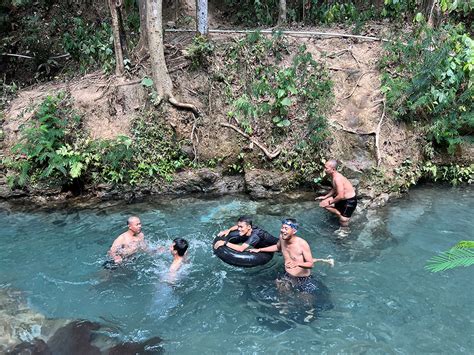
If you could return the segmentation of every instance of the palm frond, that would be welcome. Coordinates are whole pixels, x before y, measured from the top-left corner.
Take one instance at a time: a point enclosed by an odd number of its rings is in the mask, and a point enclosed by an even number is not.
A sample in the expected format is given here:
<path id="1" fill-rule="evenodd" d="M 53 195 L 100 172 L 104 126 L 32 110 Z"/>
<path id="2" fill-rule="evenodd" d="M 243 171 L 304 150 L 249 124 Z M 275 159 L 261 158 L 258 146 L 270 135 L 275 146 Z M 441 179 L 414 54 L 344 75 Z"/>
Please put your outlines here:
<path id="1" fill-rule="evenodd" d="M 474 250 L 468 249 L 457 248 L 453 248 L 448 251 L 440 253 L 439 255 L 435 256 L 428 260 L 428 264 L 424 267 L 428 270 L 432 272 L 438 272 L 462 266 L 466 267 L 474 264 Z"/>
<path id="2" fill-rule="evenodd" d="M 459 241 L 454 247 L 454 248 L 459 249 L 467 249 L 474 248 L 474 241 Z"/>

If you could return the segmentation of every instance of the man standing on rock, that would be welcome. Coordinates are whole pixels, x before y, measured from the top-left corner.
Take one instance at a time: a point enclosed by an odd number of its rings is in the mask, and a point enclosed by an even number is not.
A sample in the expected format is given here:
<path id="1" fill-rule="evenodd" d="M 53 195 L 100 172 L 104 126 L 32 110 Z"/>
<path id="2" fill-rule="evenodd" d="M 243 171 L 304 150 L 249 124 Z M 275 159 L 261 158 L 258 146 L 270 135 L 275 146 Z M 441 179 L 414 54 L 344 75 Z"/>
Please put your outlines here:
<path id="1" fill-rule="evenodd" d="M 350 219 L 357 205 L 357 200 L 355 190 L 349 180 L 336 170 L 338 165 L 337 160 L 331 159 L 324 164 L 324 172 L 332 178 L 332 188 L 326 195 L 317 197 L 316 200 L 322 200 L 319 205 L 321 207 L 338 216 L 341 227 L 348 227 Z"/>

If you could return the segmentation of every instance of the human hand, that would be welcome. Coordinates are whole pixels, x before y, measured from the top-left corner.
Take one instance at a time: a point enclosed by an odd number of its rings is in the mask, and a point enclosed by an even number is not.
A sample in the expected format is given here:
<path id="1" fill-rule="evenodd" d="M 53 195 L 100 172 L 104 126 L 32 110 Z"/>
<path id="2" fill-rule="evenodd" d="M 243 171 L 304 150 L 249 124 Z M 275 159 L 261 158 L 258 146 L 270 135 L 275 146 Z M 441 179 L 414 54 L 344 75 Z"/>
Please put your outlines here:
<path id="1" fill-rule="evenodd" d="M 217 249 L 225 244 L 225 241 L 221 240 L 217 241 L 214 245 L 214 249 Z"/>
<path id="2" fill-rule="evenodd" d="M 325 197 L 323 196 L 318 196 L 314 199 L 317 200 L 324 200 Z"/>
<path id="3" fill-rule="evenodd" d="M 228 235 L 230 231 L 227 229 L 225 230 L 224 230 L 218 233 L 219 238 L 220 237 L 224 237 Z"/>
<path id="4" fill-rule="evenodd" d="M 320 202 L 320 207 L 324 207 L 323 208 L 328 206 L 332 204 L 332 202 L 333 198 L 329 197 L 330 198 L 325 199 Z"/>
<path id="5" fill-rule="evenodd" d="M 249 249 L 248 251 L 252 253 L 258 253 L 261 251 L 258 249 Z"/>
<path id="6" fill-rule="evenodd" d="M 291 269 L 297 267 L 298 267 L 298 265 L 296 261 L 290 260 L 286 262 L 285 263 L 285 267 Z"/>

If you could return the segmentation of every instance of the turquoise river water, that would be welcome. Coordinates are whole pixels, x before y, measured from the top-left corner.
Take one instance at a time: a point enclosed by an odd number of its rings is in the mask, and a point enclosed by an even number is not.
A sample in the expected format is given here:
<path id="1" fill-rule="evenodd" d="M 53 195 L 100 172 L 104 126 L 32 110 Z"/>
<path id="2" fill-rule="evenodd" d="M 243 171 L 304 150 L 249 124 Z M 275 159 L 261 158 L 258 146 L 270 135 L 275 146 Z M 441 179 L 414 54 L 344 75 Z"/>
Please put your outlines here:
<path id="1" fill-rule="evenodd" d="M 194 354 L 200 352 L 208 354 L 304 353 L 327 354 L 474 354 L 474 267 L 456 269 L 434 275 L 424 269 L 427 259 L 462 240 L 474 239 L 473 225 L 474 193 L 472 188 L 420 187 L 377 213 L 376 221 L 360 218 L 352 223 L 352 234 L 343 240 L 332 232 L 338 227 L 336 221 L 311 201 L 253 201 L 245 196 L 227 196 L 209 199 L 189 197 L 135 204 L 101 205 L 87 209 L 26 211 L 19 209 L 0 209 L 1 234 L 0 245 L 0 286 L 23 290 L 31 308 L 52 318 L 87 319 L 107 324 L 116 337 L 125 340 L 142 340 L 157 336 L 164 338 L 163 347 L 167 353 Z M 241 269 L 227 265 L 213 255 L 210 245 L 215 233 L 233 224 L 237 215 L 250 214 L 260 226 L 277 236 L 282 217 L 296 217 L 301 225 L 299 234 L 308 241 L 315 257 L 335 257 L 335 268 L 316 263 L 312 274 L 329 289 L 330 307 L 309 309 L 298 294 L 280 294 L 274 281 L 283 271 L 282 257 L 277 255 L 264 267 Z M 131 266 L 111 272 L 101 268 L 108 249 L 116 236 L 125 230 L 126 218 L 134 213 L 141 218 L 145 235 L 151 245 L 168 245 L 178 235 L 190 241 L 190 261 L 174 286 L 164 282 L 163 278 L 171 259 L 170 255 L 140 255 Z"/>

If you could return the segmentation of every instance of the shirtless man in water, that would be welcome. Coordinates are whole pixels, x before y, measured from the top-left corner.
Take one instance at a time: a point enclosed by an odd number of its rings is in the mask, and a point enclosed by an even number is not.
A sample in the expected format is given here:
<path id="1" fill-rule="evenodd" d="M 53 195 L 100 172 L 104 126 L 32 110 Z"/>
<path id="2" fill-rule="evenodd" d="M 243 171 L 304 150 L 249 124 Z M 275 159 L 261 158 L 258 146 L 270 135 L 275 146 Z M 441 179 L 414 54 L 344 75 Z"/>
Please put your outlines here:
<path id="1" fill-rule="evenodd" d="M 338 164 L 336 160 L 332 159 L 324 165 L 324 172 L 332 178 L 332 188 L 326 195 L 317 197 L 316 200 L 322 200 L 319 205 L 321 207 L 338 216 L 341 227 L 348 227 L 349 221 L 357 205 L 357 200 L 355 190 L 349 180 L 336 170 Z"/>
<path id="2" fill-rule="evenodd" d="M 311 270 L 315 261 L 323 261 L 323 259 L 313 259 L 309 245 L 305 240 L 295 235 L 299 226 L 295 219 L 287 219 L 282 222 L 280 233 L 280 238 L 277 244 L 263 248 L 248 250 L 251 252 L 257 253 L 262 252 L 275 252 L 280 251 L 284 257 L 285 265 L 285 275 L 277 281 L 288 283 L 299 291 L 306 293 L 312 293 L 316 291 L 316 285 L 312 282 L 311 275 Z"/>
<path id="3" fill-rule="evenodd" d="M 135 216 L 131 216 L 127 222 L 128 226 L 128 230 L 120 235 L 113 243 L 108 253 L 108 254 L 113 260 L 115 264 L 119 264 L 123 262 L 126 258 L 131 256 L 139 251 L 148 251 L 149 249 L 144 239 L 144 235 L 141 231 L 142 226 L 139 218 Z"/>

